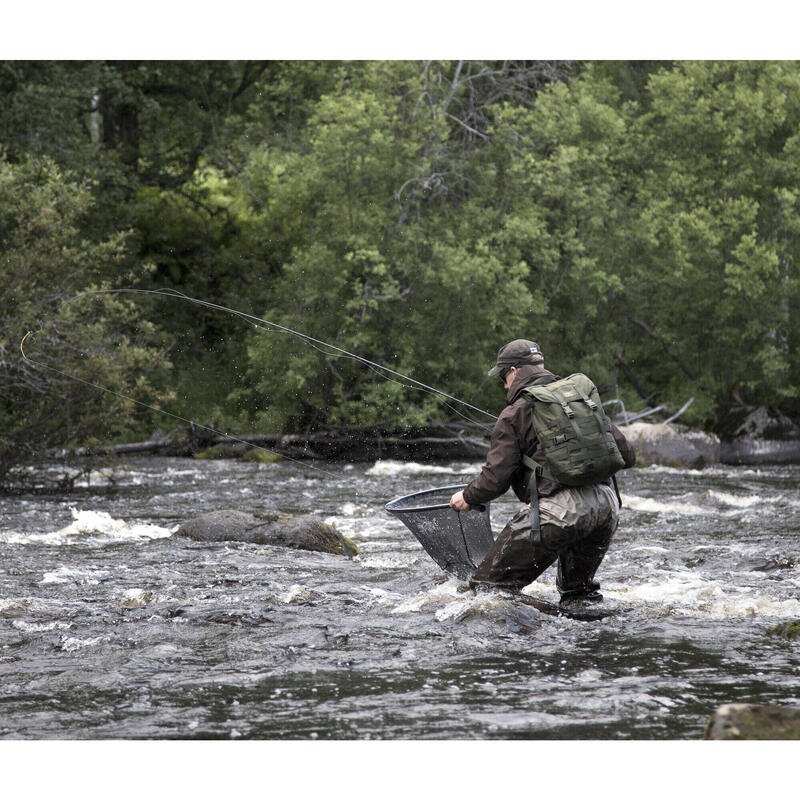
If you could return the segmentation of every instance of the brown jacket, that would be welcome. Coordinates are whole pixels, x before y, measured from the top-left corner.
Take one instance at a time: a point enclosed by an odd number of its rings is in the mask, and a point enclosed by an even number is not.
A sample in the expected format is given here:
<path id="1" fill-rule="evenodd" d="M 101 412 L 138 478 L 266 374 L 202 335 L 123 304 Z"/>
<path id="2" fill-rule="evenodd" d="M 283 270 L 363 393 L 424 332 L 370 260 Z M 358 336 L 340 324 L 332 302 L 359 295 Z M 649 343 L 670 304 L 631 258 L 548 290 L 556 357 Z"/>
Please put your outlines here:
<path id="1" fill-rule="evenodd" d="M 526 404 L 514 404 L 523 389 L 539 378 L 554 375 L 540 365 L 522 365 L 507 394 L 507 406 L 501 413 L 494 427 L 486 460 L 480 474 L 464 489 L 464 500 L 472 506 L 490 502 L 512 488 L 521 502 L 529 502 L 529 482 L 531 471 L 524 466 L 522 456 L 527 453 L 536 461 L 544 465 L 545 461 L 543 453 L 539 450 L 538 441 L 532 427 L 530 410 Z M 635 464 L 635 452 L 618 428 L 611 422 L 611 429 L 627 468 Z M 541 477 L 537 482 L 538 496 L 549 496 L 560 488 L 560 484 Z"/>

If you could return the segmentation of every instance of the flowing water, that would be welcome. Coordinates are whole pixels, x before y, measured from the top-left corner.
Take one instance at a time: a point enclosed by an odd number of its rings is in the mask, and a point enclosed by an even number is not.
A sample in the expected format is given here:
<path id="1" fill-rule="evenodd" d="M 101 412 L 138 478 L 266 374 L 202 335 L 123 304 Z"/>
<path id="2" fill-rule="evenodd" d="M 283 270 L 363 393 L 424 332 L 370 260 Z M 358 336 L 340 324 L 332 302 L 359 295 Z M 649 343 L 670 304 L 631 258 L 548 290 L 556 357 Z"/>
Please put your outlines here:
<path id="1" fill-rule="evenodd" d="M 505 595 L 464 593 L 459 582 L 443 575 L 406 529 L 382 508 L 394 496 L 468 481 L 480 464 L 327 464 L 326 473 L 298 463 L 260 464 L 133 457 L 113 471 L 94 473 L 85 487 L 61 496 L 31 494 L 0 499 L 0 739 L 254 738 L 272 739 L 698 739 L 713 708 L 727 702 L 798 704 L 800 693 L 800 643 L 765 633 L 774 624 L 800 618 L 800 466 L 741 468 L 722 466 L 702 471 L 651 468 L 630 470 L 619 476 L 624 505 L 617 534 L 598 575 L 606 598 L 627 610 L 594 622 L 550 616 Z M 242 543 L 201 543 L 172 535 L 183 519 L 221 508 L 318 514 L 356 542 L 362 553 L 356 559 Z M 556 601 L 553 568 L 525 592 Z M 495 531 L 516 508 L 509 494 L 490 507 Z"/>

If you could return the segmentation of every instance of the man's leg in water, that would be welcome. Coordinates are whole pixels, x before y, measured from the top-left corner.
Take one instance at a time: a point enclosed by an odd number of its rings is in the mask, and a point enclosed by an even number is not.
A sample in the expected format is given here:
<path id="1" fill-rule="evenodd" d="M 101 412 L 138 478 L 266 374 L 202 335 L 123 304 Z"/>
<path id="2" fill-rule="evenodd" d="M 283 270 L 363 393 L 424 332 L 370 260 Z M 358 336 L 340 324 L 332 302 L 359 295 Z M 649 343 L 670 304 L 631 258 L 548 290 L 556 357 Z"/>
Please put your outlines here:
<path id="1" fill-rule="evenodd" d="M 471 588 L 480 587 L 513 590 L 519 590 L 533 581 L 557 559 L 557 553 L 550 550 L 543 545 L 534 545 L 531 538 L 530 507 L 526 505 L 521 507 L 507 524 L 469 581 Z"/>
<path id="2" fill-rule="evenodd" d="M 616 503 L 612 490 L 604 485 L 562 489 L 551 496 L 540 498 L 540 517 L 541 543 L 534 545 L 531 538 L 530 506 L 523 506 L 508 523 L 471 578 L 470 585 L 519 590 L 533 581 L 553 563 L 562 553 L 566 554 L 563 569 L 559 572 L 558 585 L 561 592 L 578 590 L 585 595 L 593 582 L 594 575 L 604 556 L 617 522 Z M 581 541 L 588 537 L 586 552 L 581 549 Z"/>
<path id="3" fill-rule="evenodd" d="M 561 595 L 561 601 L 579 600 L 602 601 L 602 596 L 599 592 L 600 585 L 595 579 L 596 572 L 605 556 L 618 523 L 618 517 L 616 500 L 606 487 L 586 487 L 583 493 L 588 495 L 586 505 L 591 511 L 584 515 L 584 523 L 592 525 L 587 534 L 560 550 L 558 559 L 557 586 Z M 596 497 L 590 497 L 593 490 Z"/>
<path id="4" fill-rule="evenodd" d="M 614 524 L 601 527 L 579 541 L 574 545 L 563 550 L 558 557 L 557 585 L 562 601 L 577 599 L 584 599 L 598 601 L 602 600 L 602 596 L 599 592 L 600 584 L 593 578 L 607 551 L 616 528 L 616 519 Z"/>

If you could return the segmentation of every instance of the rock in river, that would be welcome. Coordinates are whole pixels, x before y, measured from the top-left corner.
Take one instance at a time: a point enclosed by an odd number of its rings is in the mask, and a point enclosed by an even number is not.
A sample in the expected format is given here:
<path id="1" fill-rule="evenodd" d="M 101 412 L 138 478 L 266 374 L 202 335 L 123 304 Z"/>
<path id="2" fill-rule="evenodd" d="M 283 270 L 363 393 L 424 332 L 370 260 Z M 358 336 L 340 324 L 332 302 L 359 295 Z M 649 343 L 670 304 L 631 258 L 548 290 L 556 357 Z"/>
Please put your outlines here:
<path id="1" fill-rule="evenodd" d="M 709 721 L 703 734 L 703 739 L 746 740 L 800 740 L 800 708 L 780 706 L 745 704 L 728 704 L 718 707 Z"/>
<path id="2" fill-rule="evenodd" d="M 278 546 L 350 556 L 358 555 L 358 547 L 349 539 L 343 536 L 331 526 L 309 515 L 295 517 L 279 514 L 252 514 L 235 510 L 220 510 L 201 515 L 186 522 L 177 530 L 176 535 L 206 542 L 237 541 Z"/>
<path id="3" fill-rule="evenodd" d="M 719 461 L 720 445 L 719 440 L 716 436 L 698 431 L 692 431 L 682 426 L 675 426 L 664 423 L 634 422 L 620 428 L 637 453 L 637 464 L 643 466 L 654 464 L 693 469 L 701 468 Z"/>
<path id="4" fill-rule="evenodd" d="M 722 444 L 722 459 L 724 463 L 735 464 L 800 463 L 800 426 L 777 409 L 766 407 L 749 408 L 744 407 L 738 410 L 738 415 L 732 411 L 727 423 L 731 431 Z"/>

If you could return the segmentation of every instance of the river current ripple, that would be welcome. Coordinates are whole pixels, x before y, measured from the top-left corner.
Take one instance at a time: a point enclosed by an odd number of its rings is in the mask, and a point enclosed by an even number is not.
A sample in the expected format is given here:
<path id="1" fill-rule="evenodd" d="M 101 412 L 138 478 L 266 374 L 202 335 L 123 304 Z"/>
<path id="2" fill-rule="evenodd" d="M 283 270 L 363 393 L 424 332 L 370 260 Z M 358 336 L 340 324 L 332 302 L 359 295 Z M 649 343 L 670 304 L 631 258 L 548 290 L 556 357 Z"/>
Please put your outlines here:
<path id="1" fill-rule="evenodd" d="M 594 623 L 550 616 L 506 596 L 463 593 L 458 581 L 445 577 L 403 526 L 382 508 L 388 500 L 417 490 L 468 482 L 480 464 L 325 464 L 326 473 L 298 463 L 259 464 L 133 457 L 69 495 L 0 498 L 0 739 L 698 739 L 712 709 L 725 702 L 797 704 L 800 690 L 799 644 L 765 633 L 772 624 L 800 618 L 800 466 L 747 468 L 721 466 L 702 471 L 653 468 L 628 470 L 619 477 L 624 502 L 619 529 L 599 574 L 605 596 L 627 610 Z M 356 559 L 242 543 L 201 543 L 172 536 L 179 523 L 202 512 L 224 508 L 318 514 L 356 542 L 362 552 Z M 552 567 L 526 592 L 557 600 Z M 495 532 L 517 506 L 509 495 L 491 505 Z"/>

